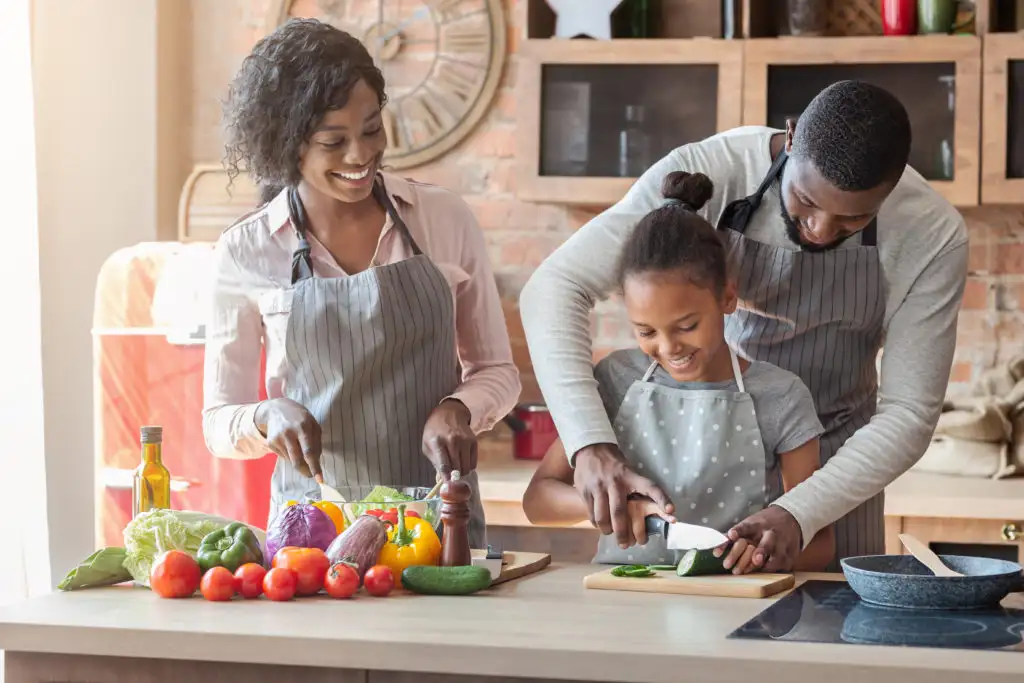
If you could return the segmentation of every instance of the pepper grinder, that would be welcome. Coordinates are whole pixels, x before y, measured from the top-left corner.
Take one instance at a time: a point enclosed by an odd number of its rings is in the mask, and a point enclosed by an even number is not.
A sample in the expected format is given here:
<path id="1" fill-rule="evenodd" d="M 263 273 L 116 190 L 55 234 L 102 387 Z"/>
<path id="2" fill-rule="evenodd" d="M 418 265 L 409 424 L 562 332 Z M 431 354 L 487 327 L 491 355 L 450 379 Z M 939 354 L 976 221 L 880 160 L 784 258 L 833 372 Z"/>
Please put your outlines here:
<path id="1" fill-rule="evenodd" d="M 468 502 L 472 493 L 470 485 L 461 479 L 459 471 L 453 471 L 450 480 L 442 485 L 439 492 L 442 499 L 440 514 L 443 525 L 442 547 L 440 562 L 440 566 L 467 566 L 472 564 L 471 550 L 469 542 L 468 525 L 470 514 Z"/>

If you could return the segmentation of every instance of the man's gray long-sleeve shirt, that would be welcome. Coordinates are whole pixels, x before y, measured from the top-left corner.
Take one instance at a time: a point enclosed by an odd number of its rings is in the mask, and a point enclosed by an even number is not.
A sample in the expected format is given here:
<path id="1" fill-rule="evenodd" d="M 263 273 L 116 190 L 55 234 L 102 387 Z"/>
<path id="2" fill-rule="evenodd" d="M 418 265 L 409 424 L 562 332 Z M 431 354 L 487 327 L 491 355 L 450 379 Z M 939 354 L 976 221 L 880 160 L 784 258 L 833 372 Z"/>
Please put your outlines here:
<path id="1" fill-rule="evenodd" d="M 797 518 L 806 544 L 820 530 L 875 495 L 916 462 L 926 450 L 941 410 L 955 347 L 957 318 L 966 280 L 968 257 L 967 229 L 961 214 L 909 166 L 878 214 L 877 245 L 886 287 L 885 327 L 877 412 L 868 424 L 856 432 L 818 472 L 775 502 Z M 591 444 L 617 443 L 593 376 L 589 315 L 596 301 L 607 298 L 614 288 L 616 263 L 623 242 L 641 218 L 662 203 L 660 184 L 669 171 L 704 172 L 715 184 L 714 196 L 700 212 L 714 226 L 728 202 L 752 194 L 768 171 L 771 161 L 768 141 L 777 130 L 752 126 L 734 129 L 676 149 L 651 167 L 616 205 L 587 223 L 538 268 L 520 295 L 521 313 L 536 375 L 568 454 Z M 768 191 L 744 235 L 756 241 L 796 249 L 786 236 L 776 189 Z M 858 246 L 860 237 L 853 237 L 842 246 Z"/>

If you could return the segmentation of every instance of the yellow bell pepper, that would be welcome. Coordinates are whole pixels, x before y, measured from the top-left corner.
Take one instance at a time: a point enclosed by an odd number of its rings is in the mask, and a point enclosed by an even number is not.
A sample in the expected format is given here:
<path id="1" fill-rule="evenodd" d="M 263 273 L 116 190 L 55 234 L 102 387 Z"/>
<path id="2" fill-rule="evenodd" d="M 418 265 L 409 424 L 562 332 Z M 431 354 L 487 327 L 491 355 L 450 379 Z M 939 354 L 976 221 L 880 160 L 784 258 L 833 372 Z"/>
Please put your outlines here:
<path id="1" fill-rule="evenodd" d="M 407 566 L 436 565 L 440 559 L 441 549 L 441 542 L 430 523 L 423 519 L 405 516 L 405 505 L 398 505 L 398 523 L 388 531 L 389 541 L 382 547 L 378 561 L 391 569 L 397 587 L 401 587 L 401 573 Z"/>
<path id="2" fill-rule="evenodd" d="M 337 505 L 329 501 L 317 501 L 309 503 L 319 509 L 327 515 L 335 525 L 336 531 L 339 535 L 343 532 L 346 526 L 344 513 Z M 290 500 L 285 505 L 289 507 L 298 504 L 298 501 Z"/>

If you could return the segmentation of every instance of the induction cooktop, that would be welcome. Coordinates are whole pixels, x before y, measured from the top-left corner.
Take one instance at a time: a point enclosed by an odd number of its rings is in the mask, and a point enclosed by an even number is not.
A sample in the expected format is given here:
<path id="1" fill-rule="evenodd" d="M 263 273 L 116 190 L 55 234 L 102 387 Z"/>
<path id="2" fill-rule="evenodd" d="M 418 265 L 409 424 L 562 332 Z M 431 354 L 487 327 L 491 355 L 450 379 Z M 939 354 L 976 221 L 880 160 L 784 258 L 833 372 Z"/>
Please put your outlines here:
<path id="1" fill-rule="evenodd" d="M 922 611 L 876 606 L 862 601 L 845 581 L 808 581 L 730 634 L 728 638 L 745 639 L 957 649 L 1024 651 L 1024 609 L 995 608 L 965 611 Z"/>

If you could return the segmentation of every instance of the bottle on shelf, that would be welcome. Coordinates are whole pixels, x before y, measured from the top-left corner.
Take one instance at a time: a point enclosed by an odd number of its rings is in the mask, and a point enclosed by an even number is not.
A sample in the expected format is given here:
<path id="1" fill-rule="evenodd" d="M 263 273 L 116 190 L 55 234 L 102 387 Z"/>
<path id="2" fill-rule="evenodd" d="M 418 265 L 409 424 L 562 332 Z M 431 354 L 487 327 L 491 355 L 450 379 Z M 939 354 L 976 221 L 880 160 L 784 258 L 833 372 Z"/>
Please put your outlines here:
<path id="1" fill-rule="evenodd" d="M 170 492 L 171 474 L 162 462 L 162 426 L 143 426 L 140 431 L 141 451 L 141 463 L 135 471 L 133 478 L 133 518 L 143 512 L 159 508 L 170 509 Z"/>
<path id="2" fill-rule="evenodd" d="M 645 113 L 644 107 L 640 105 L 627 105 L 625 112 L 625 127 L 620 131 L 619 142 L 619 176 L 635 178 L 643 174 L 650 165 L 650 137 L 644 129 Z"/>

